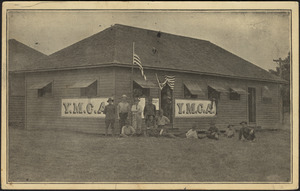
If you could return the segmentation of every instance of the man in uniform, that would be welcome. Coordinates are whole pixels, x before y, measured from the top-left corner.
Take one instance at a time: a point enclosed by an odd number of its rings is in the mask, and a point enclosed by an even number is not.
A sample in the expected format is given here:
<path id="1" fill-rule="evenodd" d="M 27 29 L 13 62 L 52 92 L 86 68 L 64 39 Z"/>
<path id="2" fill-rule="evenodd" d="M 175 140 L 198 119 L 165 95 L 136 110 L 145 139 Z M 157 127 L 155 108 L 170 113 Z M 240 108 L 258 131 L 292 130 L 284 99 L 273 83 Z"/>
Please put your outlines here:
<path id="1" fill-rule="evenodd" d="M 105 106 L 103 113 L 107 116 L 105 116 L 105 121 L 106 127 L 105 136 L 107 136 L 108 132 L 108 128 L 111 127 L 112 129 L 112 136 L 114 136 L 114 128 L 116 109 L 114 104 L 113 106 L 113 100 L 114 102 L 113 98 L 109 98 L 107 102 L 109 103 L 109 104 Z"/>

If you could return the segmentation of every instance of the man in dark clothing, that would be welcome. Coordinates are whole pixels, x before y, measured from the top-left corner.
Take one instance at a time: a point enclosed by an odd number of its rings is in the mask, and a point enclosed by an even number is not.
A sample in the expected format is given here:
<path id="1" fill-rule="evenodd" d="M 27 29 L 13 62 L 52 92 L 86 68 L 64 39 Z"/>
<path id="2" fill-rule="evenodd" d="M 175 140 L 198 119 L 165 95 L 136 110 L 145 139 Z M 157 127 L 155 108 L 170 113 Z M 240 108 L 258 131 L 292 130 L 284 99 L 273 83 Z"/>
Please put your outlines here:
<path id="1" fill-rule="evenodd" d="M 239 140 L 245 140 L 254 141 L 255 139 L 255 132 L 253 128 L 247 126 L 247 122 L 245 121 L 244 121 L 240 123 L 242 126 L 241 130 L 240 128 L 239 136 Z"/>
<path id="2" fill-rule="evenodd" d="M 106 105 L 104 111 L 102 112 L 106 115 L 105 120 L 106 127 L 105 136 L 107 136 L 108 132 L 109 125 L 112 129 L 112 136 L 114 136 L 114 126 L 116 113 L 116 109 L 114 105 L 113 106 L 113 101 L 115 101 L 111 98 L 109 98 L 107 102 L 110 104 Z"/>
<path id="3" fill-rule="evenodd" d="M 208 138 L 218 140 L 219 138 L 219 129 L 214 125 L 216 124 L 212 122 L 210 125 L 210 127 L 207 132 L 207 136 Z"/>
<path id="4" fill-rule="evenodd" d="M 150 97 L 149 96 L 148 101 L 147 105 L 144 108 L 143 114 L 144 114 L 146 125 L 146 127 L 154 126 L 156 125 L 155 122 L 154 118 L 155 118 L 156 111 L 156 107 L 152 102 L 152 98 Z"/>

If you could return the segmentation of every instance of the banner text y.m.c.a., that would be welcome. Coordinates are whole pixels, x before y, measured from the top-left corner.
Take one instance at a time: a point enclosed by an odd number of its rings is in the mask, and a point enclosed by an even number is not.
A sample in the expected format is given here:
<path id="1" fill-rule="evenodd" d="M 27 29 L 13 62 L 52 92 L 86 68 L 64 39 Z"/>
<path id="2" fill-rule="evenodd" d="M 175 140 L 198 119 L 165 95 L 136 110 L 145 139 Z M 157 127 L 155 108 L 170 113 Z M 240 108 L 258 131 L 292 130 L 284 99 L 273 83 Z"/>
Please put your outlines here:
<path id="1" fill-rule="evenodd" d="M 180 99 L 175 99 L 175 117 L 178 118 L 205 117 L 212 117 L 216 115 L 216 105 L 214 101 L 206 100 L 198 100 Z"/>
<path id="2" fill-rule="evenodd" d="M 104 118 L 105 114 L 103 112 L 106 104 L 107 106 L 107 99 L 109 98 L 80 98 L 78 99 L 62 99 L 61 112 L 61 116 L 64 117 L 97 117 Z"/>

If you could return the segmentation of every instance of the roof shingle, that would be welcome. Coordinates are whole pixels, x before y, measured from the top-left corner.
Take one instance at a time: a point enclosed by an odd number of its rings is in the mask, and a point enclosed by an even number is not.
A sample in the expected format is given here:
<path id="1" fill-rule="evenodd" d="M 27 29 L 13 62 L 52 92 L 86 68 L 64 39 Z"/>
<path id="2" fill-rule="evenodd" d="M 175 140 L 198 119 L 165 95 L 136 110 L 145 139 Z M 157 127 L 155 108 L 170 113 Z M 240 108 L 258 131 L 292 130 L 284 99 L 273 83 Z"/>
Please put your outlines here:
<path id="1" fill-rule="evenodd" d="M 205 74 L 247 79 L 269 81 L 280 82 L 284 82 L 284 80 L 241 58 L 212 43 L 208 41 L 186 37 L 161 32 L 116 24 L 108 28 L 103 31 L 82 40 L 51 55 L 42 62 L 37 62 L 28 68 L 28 70 L 37 70 L 58 69 L 84 67 L 97 66 L 113 64 L 128 66 L 132 64 L 132 51 L 133 42 L 135 42 L 135 52 L 141 59 L 144 68 L 150 68 L 169 69 L 181 71 Z"/>

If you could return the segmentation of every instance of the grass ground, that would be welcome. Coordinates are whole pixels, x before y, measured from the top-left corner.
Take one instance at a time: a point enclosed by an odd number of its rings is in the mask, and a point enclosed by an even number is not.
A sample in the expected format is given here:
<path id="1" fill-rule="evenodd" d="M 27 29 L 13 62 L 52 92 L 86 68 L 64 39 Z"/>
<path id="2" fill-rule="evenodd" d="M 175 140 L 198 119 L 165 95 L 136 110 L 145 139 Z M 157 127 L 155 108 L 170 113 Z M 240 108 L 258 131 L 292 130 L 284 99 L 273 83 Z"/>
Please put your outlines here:
<path id="1" fill-rule="evenodd" d="M 232 139 L 221 137 L 219 141 L 207 139 L 192 140 L 181 138 L 176 139 L 148 137 L 114 138 L 90 133 L 50 130 L 24 130 L 10 128 L 9 169 L 9 181 L 14 182 L 127 182 L 233 182 L 241 181 L 276 182 L 290 181 L 290 135 L 288 131 L 257 132 L 257 142 L 244 142 L 238 141 L 237 136 Z"/>

